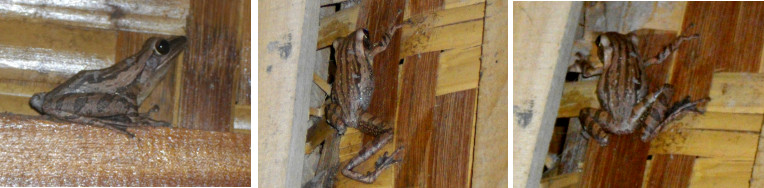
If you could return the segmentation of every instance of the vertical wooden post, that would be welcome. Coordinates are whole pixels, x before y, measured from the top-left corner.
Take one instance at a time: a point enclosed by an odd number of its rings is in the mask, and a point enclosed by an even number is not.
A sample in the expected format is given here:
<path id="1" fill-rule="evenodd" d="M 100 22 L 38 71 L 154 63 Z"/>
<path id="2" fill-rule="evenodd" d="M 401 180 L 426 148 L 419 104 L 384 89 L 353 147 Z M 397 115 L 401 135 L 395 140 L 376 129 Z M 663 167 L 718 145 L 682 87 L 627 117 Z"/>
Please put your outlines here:
<path id="1" fill-rule="evenodd" d="M 311 81 L 313 61 L 315 57 L 317 39 L 319 2 L 311 0 L 290 0 L 288 1 L 262 1 L 259 6 L 259 14 L 258 51 L 258 103 L 258 129 L 259 133 L 258 142 L 259 187 L 300 187 L 307 127 L 309 102 L 308 97 Z M 230 11 L 236 8 L 229 9 L 209 10 L 209 12 Z M 226 40 L 222 39 L 218 41 L 207 41 L 219 43 Z M 204 114 L 205 118 L 215 114 Z M 207 77 L 203 79 L 214 79 Z"/>
<path id="2" fill-rule="evenodd" d="M 514 173 L 513 178 L 515 187 L 537 187 L 540 181 L 543 162 L 546 156 L 551 136 L 552 126 L 555 121 L 562 91 L 565 73 L 571 59 L 571 51 L 575 29 L 578 18 L 581 14 L 582 2 L 513 2 L 514 27 L 519 29 L 513 35 L 513 67 L 514 71 L 513 80 L 514 85 L 513 96 L 514 121 L 513 132 L 513 157 Z M 481 136 L 490 135 L 494 129 L 488 128 L 489 124 L 480 123 L 481 119 L 481 114 L 490 112 L 480 111 L 485 108 L 479 103 L 476 148 L 476 168 L 485 165 L 493 165 L 493 160 L 485 161 L 484 155 L 491 155 L 496 153 L 487 146 L 496 143 L 486 143 Z M 482 67 L 488 67 L 485 63 L 501 63 L 497 60 L 489 62 L 484 61 Z M 486 140 L 500 142 L 496 138 Z M 480 180 L 486 183 L 494 181 Z M 476 172 L 474 177 L 480 175 Z M 547 27 L 551 25 L 556 27 Z"/>

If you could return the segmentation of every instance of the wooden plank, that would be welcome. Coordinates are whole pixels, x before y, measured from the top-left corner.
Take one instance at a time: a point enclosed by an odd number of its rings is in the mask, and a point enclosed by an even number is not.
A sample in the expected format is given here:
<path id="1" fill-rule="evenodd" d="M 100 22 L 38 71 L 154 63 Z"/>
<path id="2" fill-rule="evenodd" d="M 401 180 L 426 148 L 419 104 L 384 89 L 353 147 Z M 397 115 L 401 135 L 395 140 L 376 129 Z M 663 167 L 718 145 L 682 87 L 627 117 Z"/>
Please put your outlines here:
<path id="1" fill-rule="evenodd" d="M 319 36 L 317 45 L 316 49 L 320 49 L 324 47 L 330 46 L 335 39 L 346 36 L 356 29 L 356 20 L 358 20 L 360 6 L 354 6 L 349 8 L 341 10 L 337 12 L 330 16 L 324 18 L 319 21 Z"/>
<path id="2" fill-rule="evenodd" d="M 477 97 L 477 89 L 462 91 L 436 97 L 436 104 L 434 110 L 432 140 L 430 143 L 429 166 L 431 176 L 428 181 L 428 187 L 469 187 L 471 174 L 473 145 L 474 141 L 474 130 L 475 113 Z"/>
<path id="3" fill-rule="evenodd" d="M 237 55 L 236 45 L 239 41 L 238 37 L 239 11 L 240 1 L 192 1 L 188 30 L 188 46 L 185 53 L 193 55 L 183 59 L 182 87 L 180 96 L 179 119 L 178 126 L 187 128 L 220 131 L 229 131 L 232 120 L 233 100 L 232 93 L 235 83 L 233 76 L 236 71 L 236 67 L 240 60 Z"/>
<path id="4" fill-rule="evenodd" d="M 435 122 L 433 122 L 434 108 L 436 104 L 435 87 L 439 51 L 430 53 L 420 54 L 421 58 L 415 56 L 411 56 L 405 59 L 401 82 L 406 84 L 401 84 L 401 89 L 398 119 L 396 132 L 397 136 L 396 140 L 399 146 L 405 147 L 406 151 L 403 160 L 408 162 L 402 164 L 396 182 L 396 187 L 426 186 L 428 182 L 432 177 L 429 167 L 429 161 L 433 159 L 428 152 L 422 152 L 432 150 L 430 143 L 433 139 L 431 130 L 435 128 Z"/>
<path id="5" fill-rule="evenodd" d="M 580 187 L 626 187 L 639 186 L 642 182 L 643 177 L 635 174 L 643 174 L 645 169 L 645 163 L 648 155 L 649 145 L 642 142 L 636 134 L 631 135 L 613 135 L 609 136 L 610 142 L 608 146 L 603 147 L 593 140 L 589 140 L 586 153 L 582 178 Z"/>
<path id="6" fill-rule="evenodd" d="M 304 151 L 307 128 L 309 103 L 308 98 L 312 66 L 316 53 L 315 45 L 317 41 L 318 27 L 318 1 L 300 0 L 290 1 L 265 1 L 260 3 L 258 7 L 259 14 L 258 19 L 259 27 L 263 32 L 258 32 L 258 91 L 258 135 L 258 187 L 296 187 L 300 186 L 304 155 Z M 231 9 L 219 9 L 207 11 L 211 13 L 219 11 L 231 11 Z M 214 39 L 218 44 L 228 39 Z M 203 117 L 215 117 L 206 113 Z"/>
<path id="7" fill-rule="evenodd" d="M 599 103 L 597 99 L 596 93 L 597 80 L 585 80 L 587 81 L 570 82 L 566 82 L 563 87 L 563 93 L 561 98 L 560 107 L 558 111 L 558 118 L 569 117 L 577 117 L 582 109 L 589 107 L 596 108 L 600 108 Z"/>
<path id="8" fill-rule="evenodd" d="M 175 128 L 154 128 L 146 127 L 129 129 L 136 137 L 131 139 L 121 133 L 108 129 L 87 125 L 46 120 L 38 116 L 22 116 L 3 113 L 0 117 L 0 140 L 4 144 L 0 144 L 0 165 L 6 170 L 0 171 L 0 185 L 5 186 L 186 186 L 250 186 L 250 136 L 245 134 L 213 132 Z"/>
<path id="9" fill-rule="evenodd" d="M 234 105 L 250 105 L 251 103 L 251 63 L 251 11 L 251 0 L 242 0 L 240 10 L 239 28 L 238 29 L 240 42 L 237 43 L 237 48 L 239 52 L 239 62 L 234 80 L 236 81 L 234 99 L 235 97 Z"/>
<path id="10" fill-rule="evenodd" d="M 174 117 L 176 104 L 174 104 L 175 90 L 176 88 L 175 73 L 177 69 L 173 68 L 177 66 L 183 58 L 183 53 L 179 57 L 172 62 L 171 66 L 162 80 L 157 83 L 157 84 L 150 94 L 139 108 L 139 112 L 147 112 L 155 105 L 159 106 L 159 111 L 155 113 L 152 113 L 150 117 L 154 119 L 172 123 L 175 122 Z M 171 36 L 162 35 L 119 31 L 117 36 L 116 47 L 116 58 L 118 62 L 134 55 L 142 49 L 146 40 L 152 37 L 157 37 L 168 38 Z M 173 126 L 178 126 L 177 124 L 173 124 Z"/>
<path id="11" fill-rule="evenodd" d="M 715 158 L 697 158 L 692 169 L 692 173 L 689 186 L 694 188 L 697 187 L 749 187 L 750 185 L 749 181 L 751 177 L 753 162 L 752 160 L 740 160 L 740 161 Z"/>
<path id="12" fill-rule="evenodd" d="M 570 118 L 567 130 L 565 137 L 564 146 L 560 159 L 559 166 L 561 174 L 565 174 L 569 173 L 580 172 L 583 170 L 584 163 L 584 159 L 586 152 L 588 144 L 588 140 L 585 139 L 582 134 L 582 127 L 578 118 Z"/>
<path id="13" fill-rule="evenodd" d="M 476 46 L 463 49 L 455 49 L 442 52 L 439 57 L 440 61 L 438 67 L 438 73 L 436 89 L 436 95 L 440 96 L 445 94 L 477 88 L 478 87 L 480 68 L 480 62 L 481 46 Z"/>
<path id="14" fill-rule="evenodd" d="M 656 187 L 687 187 L 689 182 L 690 176 L 693 171 L 692 170 L 693 164 L 695 160 L 695 156 L 681 155 L 654 155 L 651 164 L 649 178 L 644 186 L 649 188 Z"/>
<path id="15" fill-rule="evenodd" d="M 761 51 L 764 47 L 764 32 L 760 32 L 764 30 L 764 2 L 739 2 L 734 5 L 732 14 L 735 20 L 730 23 L 725 23 L 725 27 L 730 27 L 724 30 L 732 31 L 731 36 L 724 38 L 736 45 L 724 45 L 725 47 L 721 49 L 716 49 L 721 51 L 717 51 L 718 56 L 713 58 L 718 59 L 715 67 L 715 71 L 733 72 L 757 72 L 761 63 L 760 61 Z"/>
<path id="16" fill-rule="evenodd" d="M 514 14 L 513 28 L 525 28 L 513 33 L 513 57 L 514 61 L 513 66 L 513 112 L 514 118 L 513 125 L 513 184 L 517 187 L 536 187 L 541 178 L 543 160 L 546 155 L 551 135 L 552 125 L 557 115 L 563 80 L 567 67 L 576 24 L 583 4 L 579 2 L 554 3 L 536 2 L 514 2 L 513 6 Z M 497 156 L 495 151 L 502 151 L 501 139 L 505 137 L 495 128 L 500 126 L 498 121 L 485 121 L 489 119 L 498 118 L 500 113 L 483 114 L 501 105 L 485 103 L 478 106 L 478 121 L 476 137 L 475 162 L 473 179 L 475 187 L 486 187 L 507 182 L 501 177 L 505 169 L 500 161 L 505 159 Z M 503 43 L 502 37 L 504 32 L 502 13 L 503 1 L 486 1 L 486 21 L 486 28 L 490 33 L 486 32 L 484 41 L 490 50 L 483 50 L 481 70 L 485 71 L 487 67 L 500 68 L 504 62 L 499 49 Z M 489 93 L 492 91 L 503 92 L 498 83 L 489 85 L 486 90 L 480 89 L 479 93 L 487 92 L 487 96 L 502 95 Z M 560 26 L 552 28 L 533 23 L 545 23 Z M 490 80 L 503 79 L 502 73 L 493 73 L 496 78 Z M 483 83 L 489 83 L 481 80 L 481 88 Z M 486 79 L 485 72 L 482 79 Z M 484 97 L 479 97 L 479 102 Z"/>
<path id="17" fill-rule="evenodd" d="M 402 33 L 403 37 L 403 41 L 401 45 L 401 57 L 406 57 L 412 55 L 428 52 L 438 51 L 450 49 L 464 48 L 481 45 L 482 39 L 482 31 L 484 23 L 482 19 L 477 20 L 431 28 L 426 28 L 422 30 L 406 30 Z M 459 36 L 458 38 L 450 37 L 451 36 Z"/>
<path id="18" fill-rule="evenodd" d="M 734 113 L 749 113 L 764 114 L 764 85 L 760 83 L 764 82 L 764 73 L 729 73 L 723 72 L 713 74 L 713 79 L 709 93 L 709 96 L 713 99 L 708 104 L 707 109 L 710 111 Z"/>
<path id="19" fill-rule="evenodd" d="M 552 177 L 545 178 L 541 180 L 540 187 L 545 188 L 555 188 L 574 187 L 578 184 L 581 179 L 581 174 L 583 173 L 578 172 L 580 173 L 570 173 Z"/>
<path id="20" fill-rule="evenodd" d="M 0 2 L 0 18 L 4 20 L 16 20 L 35 23 L 60 25 L 69 27 L 92 28 L 149 33 L 157 33 L 171 35 L 184 35 L 186 27 L 186 18 L 189 14 L 189 0 L 149 1 L 132 0 L 122 1 L 108 1 L 104 0 L 81 2 L 75 2 L 46 0 L 44 1 L 20 2 L 6 1 Z"/>
<path id="21" fill-rule="evenodd" d="M 751 187 L 764 187 L 764 177 L 761 175 L 764 174 L 764 143 L 764 136 L 760 135 L 764 133 L 764 131 L 759 135 L 758 142 L 759 143 L 757 147 L 756 152 L 755 162 L 753 167 L 753 171 L 751 175 Z"/>
<path id="22" fill-rule="evenodd" d="M 703 115 L 693 114 L 688 115 L 675 123 L 669 125 L 669 130 L 673 127 L 684 129 L 720 130 L 738 131 L 759 132 L 762 126 L 762 122 L 764 122 L 764 116 L 761 114 L 743 114 L 729 113 L 707 112 Z"/>
<path id="23" fill-rule="evenodd" d="M 483 11 L 485 6 L 478 4 L 485 0 L 469 0 L 465 1 L 459 0 L 445 0 L 444 5 L 446 9 L 426 13 L 415 16 L 414 20 L 419 20 L 416 24 L 419 27 L 434 27 L 453 24 L 470 20 L 480 19 L 484 15 Z M 321 49 L 330 45 L 335 38 L 346 36 L 357 28 L 356 22 L 360 11 L 359 6 L 354 6 L 349 8 L 341 10 L 330 16 L 326 17 L 320 20 L 319 39 L 317 49 Z M 411 15 L 408 8 L 405 8 L 404 19 L 409 19 Z M 388 27 L 386 22 L 383 26 Z"/>
<path id="24" fill-rule="evenodd" d="M 759 137 L 759 133 L 722 131 L 704 130 L 694 130 L 687 129 L 676 132 L 664 132 L 651 142 L 650 154 L 677 154 L 698 156 L 707 157 L 721 157 L 732 160 L 752 160 L 755 156 Z"/>

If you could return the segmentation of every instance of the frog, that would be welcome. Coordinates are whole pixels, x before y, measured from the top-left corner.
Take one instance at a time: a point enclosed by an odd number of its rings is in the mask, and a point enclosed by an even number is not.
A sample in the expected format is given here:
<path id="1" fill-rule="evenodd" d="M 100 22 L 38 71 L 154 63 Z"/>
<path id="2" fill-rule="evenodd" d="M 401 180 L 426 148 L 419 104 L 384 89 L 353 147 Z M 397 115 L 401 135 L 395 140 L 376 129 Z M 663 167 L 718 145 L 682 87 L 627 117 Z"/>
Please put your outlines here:
<path id="1" fill-rule="evenodd" d="M 136 136 L 129 132 L 126 128 L 142 126 L 171 127 L 169 123 L 152 119 L 148 116 L 152 113 L 158 111 L 159 107 L 155 105 L 147 113 L 139 113 L 138 109 L 154 88 L 165 76 L 177 56 L 185 49 L 187 41 L 186 36 L 175 36 L 170 38 L 154 37 L 148 39 L 144 44 L 139 52 L 106 68 L 93 70 L 82 70 L 51 90 L 46 92 L 35 93 L 30 99 L 29 105 L 42 115 L 58 120 L 97 126 L 114 130 L 124 134 L 131 138 Z"/>
<path id="2" fill-rule="evenodd" d="M 616 32 L 608 32 L 600 34 L 596 39 L 595 43 L 597 48 L 596 55 L 603 65 L 598 67 L 591 61 L 587 61 L 578 54 L 579 59 L 568 69 L 572 72 L 581 72 L 583 77 L 600 76 L 597 82 L 596 93 L 601 109 L 588 107 L 581 110 L 578 117 L 581 123 L 583 136 L 588 139 L 594 139 L 602 146 L 608 145 L 610 134 L 621 135 L 630 134 L 641 128 L 642 132 L 640 140 L 647 143 L 666 128 L 668 124 L 680 118 L 684 115 L 692 113 L 703 114 L 704 110 L 697 105 L 710 101 L 708 97 L 693 101 L 688 96 L 677 102 L 670 104 L 674 89 L 671 84 L 664 84 L 654 92 L 649 92 L 648 79 L 645 69 L 650 66 L 662 63 L 674 52 L 678 50 L 682 42 L 698 39 L 700 35 L 679 36 L 654 57 L 643 59 L 637 49 L 639 38 L 633 33 L 623 34 Z"/>
<path id="3" fill-rule="evenodd" d="M 356 128 L 364 134 L 374 136 L 373 140 L 362 147 L 357 156 L 353 157 L 341 171 L 344 176 L 360 182 L 369 184 L 374 182 L 381 173 L 392 165 L 399 163 L 402 159 L 398 157 L 404 148 L 399 146 L 390 156 L 386 151 L 375 163 L 375 169 L 365 174 L 354 171 L 353 168 L 368 160 L 392 139 L 394 131 L 388 122 L 370 112 L 369 107 L 374 89 L 374 83 L 373 60 L 376 55 L 386 50 L 396 31 L 405 25 L 411 25 L 410 20 L 401 24 L 389 26 L 381 40 L 372 44 L 369 38 L 369 31 L 363 28 L 354 31 L 345 37 L 341 37 L 333 41 L 332 46 L 335 50 L 335 59 L 336 69 L 330 95 L 326 107 L 327 123 L 336 129 L 339 135 L 343 135 L 348 127 Z"/>

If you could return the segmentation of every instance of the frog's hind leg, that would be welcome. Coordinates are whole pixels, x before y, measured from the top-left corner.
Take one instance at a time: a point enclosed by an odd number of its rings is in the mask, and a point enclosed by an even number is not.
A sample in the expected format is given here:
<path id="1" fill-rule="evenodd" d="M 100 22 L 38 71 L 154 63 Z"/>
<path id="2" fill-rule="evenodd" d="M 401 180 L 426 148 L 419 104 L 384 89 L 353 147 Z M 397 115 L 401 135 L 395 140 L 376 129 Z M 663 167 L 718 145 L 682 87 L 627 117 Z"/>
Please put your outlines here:
<path id="1" fill-rule="evenodd" d="M 673 104 L 670 109 L 666 109 L 669 103 L 668 101 L 671 96 L 667 96 L 667 98 L 659 100 L 660 102 L 655 105 L 651 110 L 650 114 L 645 119 L 645 128 L 641 139 L 646 142 L 653 139 L 657 134 L 664 130 L 667 125 L 682 116 L 691 112 L 702 114 L 705 112 L 702 110 L 698 109 L 698 104 L 706 102 L 710 100 L 708 97 L 698 100 L 691 102 L 689 96 L 685 97 L 684 99 Z"/>
<path id="2" fill-rule="evenodd" d="M 351 170 L 368 159 L 377 152 L 393 138 L 393 133 L 392 129 L 386 129 L 384 123 L 378 118 L 368 113 L 363 113 L 360 118 L 358 129 L 363 133 L 375 136 L 375 139 L 370 143 L 363 146 L 358 155 L 352 158 L 342 171 L 343 175 L 355 180 L 365 183 L 373 183 L 381 173 L 387 168 L 396 163 L 400 162 L 400 159 L 393 159 L 402 151 L 402 147 L 397 148 L 391 155 L 387 155 L 387 152 L 375 162 L 375 170 L 365 175 Z"/>
<path id="3" fill-rule="evenodd" d="M 599 142 L 603 146 L 608 145 L 608 134 L 605 130 L 604 126 L 608 125 L 612 118 L 608 112 L 600 109 L 590 108 L 585 108 L 580 111 L 579 118 L 581 125 L 583 129 L 582 133 L 585 138 L 592 138 Z"/>

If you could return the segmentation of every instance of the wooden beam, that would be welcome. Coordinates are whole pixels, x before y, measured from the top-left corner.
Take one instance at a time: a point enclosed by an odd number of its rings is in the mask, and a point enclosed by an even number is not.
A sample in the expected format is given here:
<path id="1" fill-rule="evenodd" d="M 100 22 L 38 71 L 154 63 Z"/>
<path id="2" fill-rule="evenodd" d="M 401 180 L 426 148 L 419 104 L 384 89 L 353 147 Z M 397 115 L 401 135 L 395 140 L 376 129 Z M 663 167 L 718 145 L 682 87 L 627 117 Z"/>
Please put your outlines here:
<path id="1" fill-rule="evenodd" d="M 759 138 L 759 133 L 722 131 L 704 130 L 687 129 L 676 132 L 664 132 L 651 142 L 650 154 L 677 154 L 708 157 L 721 157 L 732 160 L 750 160 L 754 159 Z"/>
<path id="2" fill-rule="evenodd" d="M 308 97 L 311 80 L 312 61 L 315 57 L 318 28 L 318 1 L 306 0 L 293 0 L 289 1 L 265 1 L 260 4 L 258 21 L 260 30 L 258 44 L 258 68 L 259 80 L 258 129 L 259 134 L 258 141 L 259 187 L 299 187 L 301 180 L 309 109 Z"/>
<path id="3" fill-rule="evenodd" d="M 546 154 L 551 136 L 552 125 L 557 117 L 557 112 L 562 91 L 563 79 L 569 62 L 573 40 L 573 36 L 582 5 L 581 2 L 550 3 L 538 2 L 514 2 L 514 28 L 525 28 L 514 33 L 513 54 L 514 61 L 513 66 L 514 73 L 513 78 L 514 87 L 513 94 L 514 136 L 513 143 L 513 178 L 515 187 L 536 187 L 541 178 L 543 160 Z M 495 184 L 487 183 L 502 183 L 500 175 L 488 175 L 488 173 L 500 173 L 501 167 L 489 167 L 496 164 L 488 161 L 504 160 L 484 155 L 496 155 L 495 151 L 488 148 L 501 148 L 495 144 L 500 142 L 501 135 L 491 136 L 497 132 L 492 123 L 478 123 L 475 169 L 486 167 L 485 171 L 475 173 L 476 185 L 490 186 Z M 486 12 L 493 12 L 492 16 L 499 16 L 501 9 L 495 8 L 501 1 L 488 1 Z M 485 64 L 501 64 L 500 60 L 496 59 L 492 61 L 483 61 L 482 68 L 489 67 Z M 500 20 L 494 20 L 492 27 L 498 27 L 502 24 Z M 479 107 L 478 114 L 486 113 L 486 107 Z M 543 25 L 550 24 L 560 26 L 552 28 Z M 494 56 L 484 52 L 484 58 Z M 492 106 L 496 104 L 483 104 Z M 496 142 L 486 142 L 492 140 Z M 490 139 L 481 139 L 485 137 Z"/>
<path id="4" fill-rule="evenodd" d="M 113 130 L 88 125 L 47 120 L 39 116 L 25 116 L 9 114 L 0 114 L 0 151 L 0 165 L 3 169 L 0 173 L 0 185 L 5 186 L 166 186 L 250 186 L 250 136 L 245 134 L 214 132 L 176 128 L 159 128 L 143 127 L 127 129 L 136 136 L 132 138 Z"/>
<path id="5" fill-rule="evenodd" d="M 712 100 L 708 104 L 707 110 L 712 111 L 734 113 L 747 113 L 764 114 L 764 95 L 760 95 L 764 92 L 764 73 L 739 73 L 723 72 L 721 73 L 714 73 L 709 94 Z"/>
<path id="6" fill-rule="evenodd" d="M 183 59 L 182 84 L 179 102 L 179 117 L 178 126 L 188 128 L 221 131 L 229 131 L 233 120 L 233 108 L 234 100 L 233 93 L 234 85 L 238 84 L 234 79 L 236 68 L 240 62 L 236 48 L 239 43 L 239 20 L 241 1 L 211 1 L 191 1 L 191 8 L 188 29 L 188 44 L 185 53 L 190 55 Z"/>
<path id="7" fill-rule="evenodd" d="M 752 186 L 750 182 L 751 178 L 753 164 L 753 160 L 731 160 L 720 158 L 696 158 L 693 166 L 689 186 L 692 187 L 747 187 Z M 754 183 L 758 179 L 754 175 L 753 179 Z"/>
<path id="8" fill-rule="evenodd" d="M 576 173 L 569 173 L 557 176 L 550 177 L 542 179 L 540 183 L 540 187 L 545 188 L 557 188 L 574 187 L 581 181 L 581 177 L 582 173 L 578 172 Z"/>

